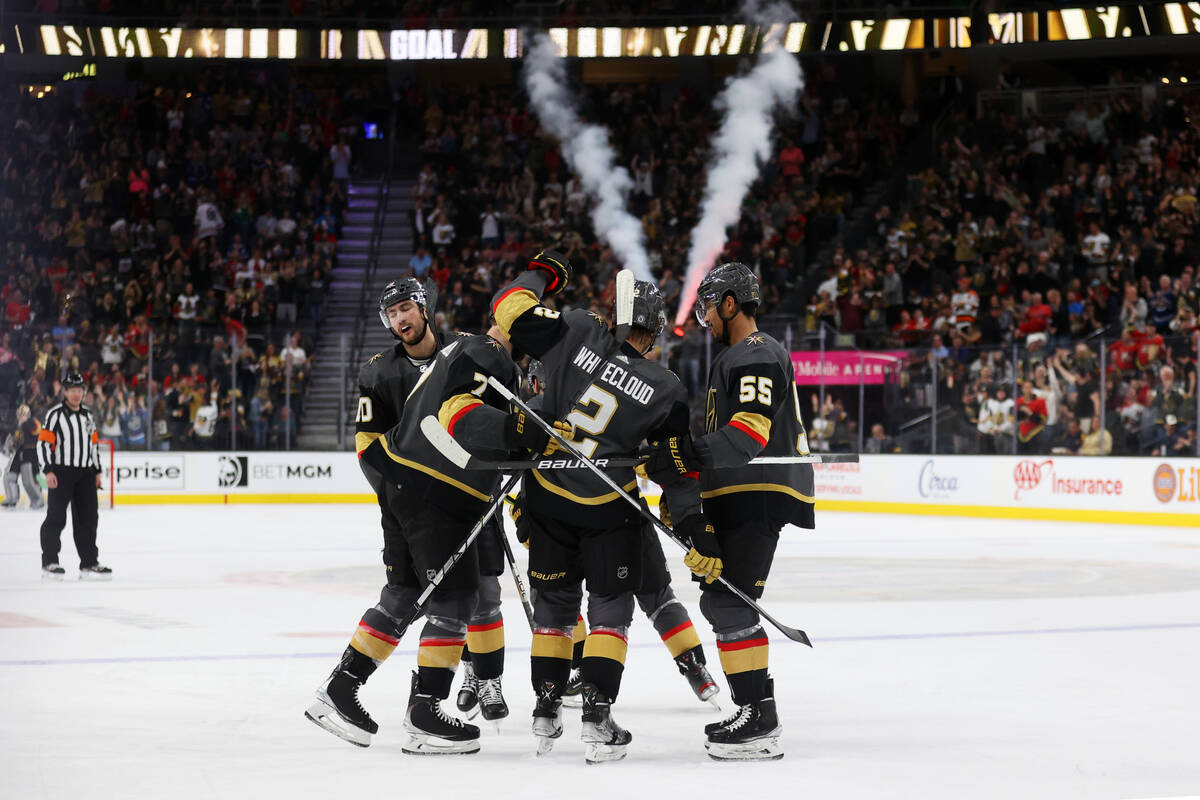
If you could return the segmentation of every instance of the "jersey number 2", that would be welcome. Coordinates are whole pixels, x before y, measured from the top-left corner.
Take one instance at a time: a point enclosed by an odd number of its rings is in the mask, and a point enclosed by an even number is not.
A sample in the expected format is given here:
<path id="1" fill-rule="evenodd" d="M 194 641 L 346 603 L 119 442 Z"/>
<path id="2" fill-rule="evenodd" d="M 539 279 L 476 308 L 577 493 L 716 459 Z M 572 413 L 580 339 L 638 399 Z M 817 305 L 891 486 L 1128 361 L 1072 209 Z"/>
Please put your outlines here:
<path id="1" fill-rule="evenodd" d="M 589 415 L 577 409 L 567 415 L 566 421 L 572 425 L 573 429 L 596 435 L 602 434 L 607 428 L 618 407 L 618 402 L 615 396 L 592 384 L 579 399 L 579 406 L 596 405 L 597 409 L 594 414 Z M 574 442 L 576 448 L 586 457 L 592 458 L 598 446 L 596 439 L 585 438 Z"/>

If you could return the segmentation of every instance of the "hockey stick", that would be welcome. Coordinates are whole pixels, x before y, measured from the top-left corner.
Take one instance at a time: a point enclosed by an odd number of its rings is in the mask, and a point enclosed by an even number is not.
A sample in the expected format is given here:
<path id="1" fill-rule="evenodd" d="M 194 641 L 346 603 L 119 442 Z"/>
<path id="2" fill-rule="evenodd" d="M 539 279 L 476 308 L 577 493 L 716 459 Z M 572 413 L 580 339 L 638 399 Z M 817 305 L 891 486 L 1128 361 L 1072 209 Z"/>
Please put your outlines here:
<path id="1" fill-rule="evenodd" d="M 661 532 L 686 551 L 691 550 L 690 546 L 677 536 L 674 531 L 653 515 L 597 466 L 576 449 L 572 443 L 561 437 L 552 424 L 542 419 L 500 382 L 489 377 L 489 384 L 503 396 L 531 417 L 556 441 L 561 448 L 583 462 L 607 485 L 632 506 Z M 807 645 L 812 646 L 807 634 L 802 630 L 784 625 L 767 612 L 756 602 L 737 587 L 723 577 L 717 577 L 718 581 L 776 627 L 781 632 L 791 640 Z"/>
<path id="2" fill-rule="evenodd" d="M 402 638 L 407 630 L 423 613 L 423 607 L 431 595 L 463 556 L 478 536 L 488 521 L 503 503 L 505 497 L 520 477 L 515 475 L 508 480 L 460 545 L 449 557 L 443 566 L 429 579 L 429 583 L 413 603 L 411 609 L 394 635 L 397 639 Z"/>
<path id="3" fill-rule="evenodd" d="M 430 443 L 444 456 L 461 469 L 478 470 L 522 471 L 532 469 L 588 469 L 588 463 L 571 458 L 542 457 L 537 459 L 492 461 L 472 455 L 455 440 L 434 416 L 428 415 L 420 421 L 420 429 Z M 769 465 L 815 463 L 858 463 L 860 454 L 818 454 L 820 455 L 759 457 L 749 461 L 748 465 Z M 601 467 L 635 467 L 645 462 L 643 457 L 611 457 L 592 460 L 592 464 Z"/>
<path id="4" fill-rule="evenodd" d="M 532 604 L 528 593 L 520 576 L 520 571 L 516 563 L 514 553 L 501 524 L 500 538 L 517 592 L 530 627 L 531 632 L 535 630 Z M 510 501 L 506 491 L 505 502 Z"/>

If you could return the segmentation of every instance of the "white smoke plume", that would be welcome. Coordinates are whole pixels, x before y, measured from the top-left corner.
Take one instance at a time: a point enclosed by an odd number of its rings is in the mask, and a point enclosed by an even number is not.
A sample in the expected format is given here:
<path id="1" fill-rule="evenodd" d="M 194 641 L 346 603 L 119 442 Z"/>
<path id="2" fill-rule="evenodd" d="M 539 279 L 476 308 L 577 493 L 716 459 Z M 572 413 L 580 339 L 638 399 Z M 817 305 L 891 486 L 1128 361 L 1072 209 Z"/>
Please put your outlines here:
<path id="1" fill-rule="evenodd" d="M 523 69 L 525 86 L 542 127 L 559 141 L 565 158 L 594 204 L 591 214 L 594 232 L 613 249 L 623 266 L 632 270 L 638 279 L 652 281 L 641 222 L 627 211 L 626 197 L 633 185 L 628 170 L 618 165 L 606 129 L 598 125 L 583 123 L 576 110 L 574 98 L 567 87 L 565 67 L 552 40 L 546 34 L 538 34 L 526 57 Z"/>
<path id="2" fill-rule="evenodd" d="M 777 5 L 764 10 L 753 2 L 742 8 L 743 16 L 761 26 L 768 36 L 760 48 L 755 65 L 747 74 L 732 79 L 714 101 L 714 106 L 722 115 L 722 122 L 713 143 L 700 217 L 692 231 L 685 282 L 675 323 L 681 325 L 693 307 L 698 286 L 724 248 L 727 240 L 727 230 L 738 222 L 742 203 L 761 167 L 770 157 L 774 112 L 781 109 L 792 110 L 804 82 L 798 60 L 783 47 L 784 25 L 773 24 L 794 17 L 786 8 Z"/>

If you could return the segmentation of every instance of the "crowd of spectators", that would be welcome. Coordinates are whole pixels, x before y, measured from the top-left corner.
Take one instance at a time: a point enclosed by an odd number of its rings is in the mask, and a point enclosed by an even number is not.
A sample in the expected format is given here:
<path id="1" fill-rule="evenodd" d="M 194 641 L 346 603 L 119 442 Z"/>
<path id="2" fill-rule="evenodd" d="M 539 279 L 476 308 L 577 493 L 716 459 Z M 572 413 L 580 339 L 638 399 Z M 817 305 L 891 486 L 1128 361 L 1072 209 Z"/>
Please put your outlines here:
<path id="1" fill-rule="evenodd" d="M 1196 189 L 1200 184 L 1200 91 L 1164 87 L 1157 101 L 1144 102 L 1140 89 L 1104 104 L 1077 105 L 1061 119 L 1024 118 L 1002 113 L 958 114 L 933 166 L 910 177 L 901 207 L 879 209 L 874 244 L 854 253 L 838 249 L 807 305 L 804 328 L 814 332 L 823 324 L 851 337 L 863 349 L 910 348 L 910 362 L 896 377 L 898 395 L 882 435 L 894 450 L 906 448 L 901 423 L 934 406 L 933 373 L 941 419 L 938 450 L 961 452 L 1088 453 L 1195 455 L 1200 246 Z M 836 429 L 846 415 L 837 398 L 816 425 Z M 929 447 L 929 414 L 910 446 Z"/>
<path id="2" fill-rule="evenodd" d="M 149 430 L 154 448 L 228 445 L 232 425 L 246 432 L 238 442 L 264 447 L 294 433 L 310 363 L 299 329 L 312 341 L 319 332 L 343 214 L 362 90 L 315 88 L 290 77 L 278 82 L 260 70 L 233 70 L 221 77 L 139 82 L 122 95 L 65 84 L 45 97 L 10 90 L 2 100 L 0 227 L 4 275 L 0 291 L 0 419 L 9 424 L 22 402 L 40 416 L 59 394 L 57 381 L 65 371 L 82 373 L 88 385 L 88 402 L 101 416 L 101 433 L 123 446 L 144 447 Z"/>
<path id="3" fill-rule="evenodd" d="M 564 162 L 558 144 L 542 131 L 524 95 L 509 88 L 469 88 L 422 94 L 414 89 L 405 102 L 413 109 L 422 160 L 415 192 L 412 222 L 416 251 L 408 265 L 411 274 L 431 277 L 439 287 L 443 325 L 479 329 L 491 294 L 505 281 L 516 263 L 543 243 L 552 243 L 570 256 L 578 277 L 564 302 L 584 306 L 607 307 L 610 275 L 619 267 L 616 257 L 592 232 L 587 195 Z M 843 229 L 847 212 L 894 157 L 920 118 L 912 108 L 902 111 L 888 95 L 851 100 L 838 87 L 836 66 L 809 72 L 797 114 L 781 122 L 778 155 L 769 162 L 745 202 L 742 219 L 731 235 L 725 256 L 746 261 L 763 276 L 766 309 L 773 308 L 823 244 Z M 653 271 L 672 311 L 678 305 L 690 232 L 697 218 L 712 133 L 719 120 L 710 97 L 685 89 L 670 93 L 657 85 L 586 85 L 581 107 L 587 118 L 605 126 L 633 181 L 628 207 L 642 222 Z"/>

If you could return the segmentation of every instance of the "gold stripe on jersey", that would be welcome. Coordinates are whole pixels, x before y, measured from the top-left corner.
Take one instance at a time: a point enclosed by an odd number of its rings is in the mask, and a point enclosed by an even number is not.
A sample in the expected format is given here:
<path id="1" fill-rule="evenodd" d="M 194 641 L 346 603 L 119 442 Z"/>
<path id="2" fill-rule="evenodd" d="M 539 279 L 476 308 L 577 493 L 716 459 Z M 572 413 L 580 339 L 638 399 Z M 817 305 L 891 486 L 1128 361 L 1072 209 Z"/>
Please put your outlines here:
<path id="1" fill-rule="evenodd" d="M 539 470 L 535 469 L 531 472 L 538 484 L 550 492 L 577 504 L 594 506 L 603 505 L 618 499 L 620 495 L 615 491 L 594 497 L 582 497 L 552 483 L 541 474 Z M 622 488 L 628 493 L 637 487 L 637 482 L 636 478 Z"/>
<path id="2" fill-rule="evenodd" d="M 391 460 L 406 467 L 426 474 L 461 491 L 474 498 L 484 502 L 490 502 L 492 498 L 487 494 L 479 491 L 462 482 L 450 477 L 427 466 L 396 455 L 388 448 L 386 436 L 379 439 L 384 451 Z"/>
<path id="3" fill-rule="evenodd" d="M 454 395 L 441 404 L 437 414 L 439 423 L 446 429 L 452 433 L 451 427 L 456 418 L 474 406 L 483 404 L 479 398 L 469 393 Z"/>
<path id="4" fill-rule="evenodd" d="M 771 428 L 771 419 L 761 414 L 743 411 L 733 414 L 730 421 L 732 423 L 737 422 L 754 432 L 765 442 L 769 440 Z"/>
<path id="5" fill-rule="evenodd" d="M 514 289 L 503 295 L 493 310 L 497 324 L 507 337 L 512 325 L 520 316 L 530 309 L 540 304 L 536 295 L 528 289 Z"/>
<path id="6" fill-rule="evenodd" d="M 356 452 L 360 455 L 372 443 L 385 434 L 378 432 L 364 432 L 360 431 L 355 434 L 355 444 Z"/>
<path id="7" fill-rule="evenodd" d="M 815 498 L 803 494 L 788 486 L 778 484 L 762 483 L 732 485 L 701 492 L 702 499 L 711 499 L 732 493 L 751 492 L 773 492 L 785 494 L 805 503 L 815 503 Z"/>

